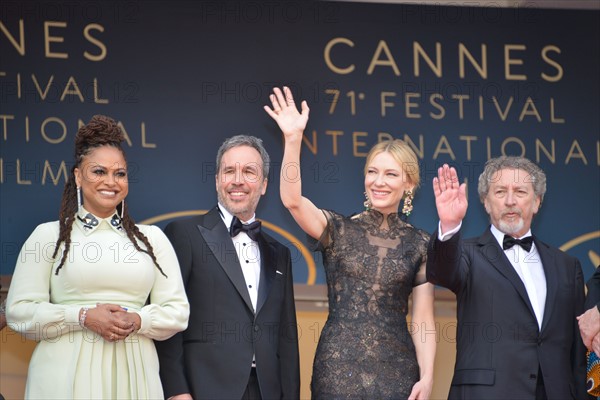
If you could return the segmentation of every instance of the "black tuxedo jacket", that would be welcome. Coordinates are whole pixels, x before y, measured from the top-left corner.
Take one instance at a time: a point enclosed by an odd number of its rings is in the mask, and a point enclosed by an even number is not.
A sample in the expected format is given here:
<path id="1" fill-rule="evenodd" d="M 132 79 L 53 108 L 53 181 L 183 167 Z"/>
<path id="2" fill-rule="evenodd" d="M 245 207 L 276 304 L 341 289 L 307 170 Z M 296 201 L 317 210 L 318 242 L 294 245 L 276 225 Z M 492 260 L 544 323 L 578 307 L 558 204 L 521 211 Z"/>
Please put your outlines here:
<path id="1" fill-rule="evenodd" d="M 449 399 L 535 399 L 537 376 L 541 370 L 548 398 L 559 400 L 588 398 L 585 386 L 585 349 L 580 337 L 576 317 L 583 311 L 584 299 L 583 275 L 579 261 L 559 250 L 534 239 L 546 276 L 547 294 L 542 325 L 540 330 L 524 285 L 489 228 L 481 237 L 462 241 L 459 232 L 446 242 L 439 241 L 437 231 L 432 235 L 428 250 L 427 277 L 429 282 L 449 288 L 457 295 L 457 355 Z"/>
<path id="2" fill-rule="evenodd" d="M 587 310 L 595 306 L 600 306 L 600 266 L 596 268 L 595 272 L 589 280 L 588 279 L 587 286 L 588 290 L 584 308 Z"/>
<path id="3" fill-rule="evenodd" d="M 253 309 L 236 251 L 217 207 L 204 215 L 172 222 L 166 227 L 165 232 L 177 253 L 190 306 L 190 316 L 188 329 L 166 341 L 156 343 L 160 361 L 160 374 L 166 398 L 183 393 L 191 393 L 194 399 L 240 399 L 247 385 L 254 354 L 256 362 L 256 371 L 263 399 L 298 399 L 300 387 L 298 341 L 290 254 L 289 249 L 263 232 L 259 242 L 261 257 L 261 272 L 256 310 Z"/>

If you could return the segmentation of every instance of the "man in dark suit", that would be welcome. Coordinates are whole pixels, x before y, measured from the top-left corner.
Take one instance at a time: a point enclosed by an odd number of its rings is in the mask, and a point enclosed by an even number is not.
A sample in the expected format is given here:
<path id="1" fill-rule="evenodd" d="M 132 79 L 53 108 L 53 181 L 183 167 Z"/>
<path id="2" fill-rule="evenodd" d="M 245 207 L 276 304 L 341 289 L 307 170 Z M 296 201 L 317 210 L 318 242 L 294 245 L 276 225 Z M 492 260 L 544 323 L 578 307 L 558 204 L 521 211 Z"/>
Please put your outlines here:
<path id="1" fill-rule="evenodd" d="M 584 344 L 590 351 L 594 351 L 600 358 L 600 266 L 598 266 L 592 277 L 588 280 L 587 285 L 588 292 L 586 297 L 584 309 L 588 311 L 578 317 L 578 322 L 581 334 Z"/>
<path id="2" fill-rule="evenodd" d="M 457 349 L 455 369 L 448 399 L 587 399 L 585 384 L 585 350 L 579 334 L 576 317 L 583 311 L 584 296 L 583 277 L 579 261 L 531 236 L 531 223 L 541 204 L 546 188 L 546 174 L 536 165 L 523 157 L 500 157 L 488 161 L 479 179 L 478 193 L 492 224 L 480 237 L 467 240 L 461 238 L 460 226 L 467 210 L 466 187 L 459 184 L 456 170 L 445 165 L 438 170 L 438 177 L 432 181 L 440 223 L 430 242 L 428 254 L 427 277 L 430 282 L 449 288 L 457 295 Z"/>
<path id="3" fill-rule="evenodd" d="M 188 329 L 166 341 L 156 343 L 160 360 L 160 371 L 165 397 L 174 399 L 299 399 L 299 357 L 290 250 L 260 230 L 260 222 L 255 220 L 255 211 L 260 198 L 266 192 L 269 162 L 269 157 L 260 139 L 251 136 L 239 135 L 226 140 L 218 150 L 216 182 L 218 205 L 205 215 L 171 222 L 164 230 L 174 247 L 179 259 L 191 311 Z"/>

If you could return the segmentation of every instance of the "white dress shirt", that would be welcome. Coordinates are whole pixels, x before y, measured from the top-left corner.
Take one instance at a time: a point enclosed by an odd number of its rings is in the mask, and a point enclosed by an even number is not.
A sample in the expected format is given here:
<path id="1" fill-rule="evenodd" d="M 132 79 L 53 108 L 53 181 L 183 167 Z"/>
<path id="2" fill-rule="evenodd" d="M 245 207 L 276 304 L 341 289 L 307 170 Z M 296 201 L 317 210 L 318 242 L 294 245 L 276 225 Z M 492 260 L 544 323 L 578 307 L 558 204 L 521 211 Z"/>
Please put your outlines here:
<path id="1" fill-rule="evenodd" d="M 538 327 L 541 329 L 542 322 L 545 309 L 545 304 L 547 292 L 546 280 L 544 271 L 540 256 L 534 243 L 533 242 L 529 253 L 520 246 L 516 245 L 508 249 L 504 250 L 504 252 L 511 264 L 523 282 L 538 322 Z M 492 224 L 491 231 L 502 248 L 503 245 L 504 233 L 500 231 Z M 522 239 L 531 235 L 531 229 L 526 234 L 516 239 Z"/>
<path id="2" fill-rule="evenodd" d="M 258 290 L 260 278 L 261 265 L 259 245 L 248 236 L 247 233 L 242 231 L 232 239 L 240 264 L 254 311 L 256 313 Z M 234 217 L 219 203 L 222 218 L 228 230 Z M 244 224 L 254 223 L 255 215 L 249 221 L 240 221 Z"/>
<path id="3" fill-rule="evenodd" d="M 521 246 L 516 245 L 504 251 L 507 258 L 521 279 L 524 285 L 537 320 L 539 329 L 541 330 L 545 306 L 547 291 L 546 280 L 544 271 L 540 256 L 534 243 L 532 243 L 532 247 L 529 252 L 525 251 Z M 438 239 L 441 241 L 449 240 L 454 234 L 460 230 L 462 223 L 457 227 L 449 231 L 442 234 L 441 223 L 438 223 Z M 491 231 L 502 249 L 503 246 L 504 233 L 499 230 L 492 224 Z M 526 234 L 518 239 L 532 235 L 530 229 Z"/>
<path id="4" fill-rule="evenodd" d="M 248 236 L 246 232 L 242 231 L 232 238 L 232 240 L 239 260 L 253 308 L 254 313 L 256 314 L 258 291 L 261 267 L 260 252 L 259 245 Z M 229 231 L 233 217 L 219 202 L 218 205 L 221 212 L 221 218 Z M 249 221 L 240 221 L 244 224 L 248 224 L 255 221 L 255 214 Z M 256 366 L 255 356 L 253 354 L 252 367 Z"/>

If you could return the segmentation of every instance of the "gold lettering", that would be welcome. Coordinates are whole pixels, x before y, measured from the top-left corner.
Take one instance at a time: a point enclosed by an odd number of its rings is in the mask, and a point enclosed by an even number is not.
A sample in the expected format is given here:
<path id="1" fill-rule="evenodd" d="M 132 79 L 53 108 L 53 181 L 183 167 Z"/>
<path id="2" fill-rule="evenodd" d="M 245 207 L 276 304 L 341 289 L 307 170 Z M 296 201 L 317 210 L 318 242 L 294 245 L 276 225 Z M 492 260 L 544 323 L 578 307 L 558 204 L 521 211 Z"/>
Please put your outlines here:
<path id="1" fill-rule="evenodd" d="M 331 51 L 334 45 L 340 44 L 344 44 L 350 47 L 354 47 L 354 43 L 346 38 L 339 37 L 333 39 L 329 41 L 325 47 L 324 52 L 324 56 L 325 62 L 329 69 L 335 73 L 344 75 L 353 72 L 355 68 L 355 64 L 351 64 L 347 67 L 338 67 L 334 65 L 331 59 Z"/>
<path id="2" fill-rule="evenodd" d="M 581 159 L 584 165 L 587 165 L 587 160 L 577 140 L 574 140 L 572 144 L 568 154 L 565 161 L 565 164 L 569 164 L 571 158 L 577 158 Z"/>
<path id="3" fill-rule="evenodd" d="M 386 108 L 390 107 L 394 107 L 395 105 L 394 103 L 386 101 L 388 96 L 390 97 L 394 97 L 396 96 L 396 92 L 381 92 L 380 96 L 381 106 L 381 116 L 384 117 L 386 116 Z"/>
<path id="4" fill-rule="evenodd" d="M 51 75 L 45 87 L 45 90 L 42 92 L 41 88 L 38 82 L 37 78 L 35 74 L 32 74 L 31 76 L 36 89 L 42 100 L 46 100 L 45 99 L 52 84 L 54 77 L 55 76 Z"/>
<path id="5" fill-rule="evenodd" d="M 376 66 L 388 66 L 392 68 L 395 75 L 400 76 L 401 74 L 391 53 L 385 41 L 380 40 L 377 48 L 372 58 L 369 66 L 367 71 L 367 75 L 371 75 Z M 387 58 L 382 60 L 379 59 L 380 55 L 383 50 Z"/>
<path id="6" fill-rule="evenodd" d="M 543 72 L 541 73 L 541 77 L 545 80 L 549 82 L 556 82 L 562 79 L 564 72 L 562 67 L 559 63 L 552 59 L 548 57 L 547 53 L 551 51 L 556 53 L 561 54 L 561 51 L 559 47 L 551 45 L 543 47 L 541 54 L 544 61 L 548 64 L 555 68 L 557 72 L 555 76 L 548 75 Z"/>
<path id="7" fill-rule="evenodd" d="M 333 154 L 333 155 L 337 155 L 338 154 L 338 150 L 337 141 L 338 136 L 342 136 L 344 134 L 343 131 L 335 130 L 327 130 L 325 131 L 326 135 L 332 136 Z"/>
<path id="8" fill-rule="evenodd" d="M 555 111 L 554 102 L 554 98 L 550 98 L 550 115 L 551 123 L 565 123 L 565 119 L 563 118 L 559 118 L 555 117 Z"/>
<path id="9" fill-rule="evenodd" d="M 471 141 L 476 141 L 479 139 L 475 136 L 459 136 L 459 140 L 463 140 L 466 141 L 467 153 L 467 161 L 470 161 L 471 159 Z"/>
<path id="10" fill-rule="evenodd" d="M 130 147 L 132 147 L 132 142 L 123 124 L 119 121 L 117 124 L 121 129 L 124 135 L 124 138 L 129 146 Z"/>
<path id="11" fill-rule="evenodd" d="M 97 55 L 92 54 L 86 51 L 84 53 L 85 58 L 91 61 L 101 61 L 106 58 L 107 53 L 107 49 L 104 43 L 93 37 L 90 33 L 91 30 L 96 30 L 100 32 L 104 32 L 103 26 L 98 24 L 93 23 L 87 25 L 84 29 L 84 37 L 91 43 L 95 45 L 100 49 L 100 53 Z"/>
<path id="12" fill-rule="evenodd" d="M 551 162 L 553 164 L 555 164 L 556 159 L 555 154 L 555 141 L 552 139 L 550 143 L 551 147 L 551 151 L 549 152 L 548 150 L 538 138 L 535 142 L 536 146 L 536 162 L 539 163 L 540 161 L 540 150 L 542 151 Z"/>
<path id="13" fill-rule="evenodd" d="M 527 115 L 531 115 L 535 116 L 538 122 L 541 122 L 541 117 L 538 112 L 534 102 L 533 101 L 529 96 L 526 100 L 519 118 L 519 122 L 522 122 L 525 116 Z"/>
<path id="14" fill-rule="evenodd" d="M 487 46 L 484 44 L 481 45 L 481 64 L 478 64 L 476 60 L 463 43 L 459 43 L 459 76 L 464 79 L 465 77 L 465 56 L 469 60 L 471 64 L 479 74 L 480 78 L 487 79 Z"/>
<path id="15" fill-rule="evenodd" d="M 71 76 L 66 84 L 60 99 L 60 101 L 63 101 L 67 94 L 72 95 L 77 95 L 83 104 L 84 100 L 83 96 L 78 87 L 77 83 L 74 78 L 75 77 Z M 73 87 L 73 89 L 69 88 Z"/>
<path id="16" fill-rule="evenodd" d="M 406 117 L 408 118 L 412 118 L 417 119 L 421 118 L 421 114 L 417 113 L 413 113 L 412 114 L 411 109 L 420 107 L 419 106 L 419 105 L 420 104 L 411 102 L 411 99 L 414 98 L 419 99 L 421 94 L 417 93 L 412 93 L 409 92 L 405 93 L 405 107 Z"/>
<path id="17" fill-rule="evenodd" d="M 435 150 L 433 157 L 434 161 L 438 157 L 440 153 L 448 154 L 454 162 L 456 158 L 447 139 L 445 135 L 442 135 Z"/>
<path id="18" fill-rule="evenodd" d="M 50 27 L 67 28 L 67 22 L 51 21 L 44 21 L 44 31 L 45 57 L 51 58 L 68 59 L 68 53 L 51 52 L 50 47 L 50 42 L 59 43 L 64 43 L 64 37 L 58 36 L 50 36 Z"/>
<path id="19" fill-rule="evenodd" d="M 464 119 L 464 109 L 463 104 L 464 104 L 463 100 L 467 100 L 471 97 L 468 95 L 460 95 L 454 94 L 456 95 L 452 95 L 451 98 L 458 100 L 459 108 L 459 119 L 462 120 Z"/>
<path id="20" fill-rule="evenodd" d="M 51 166 L 48 160 L 45 160 L 43 173 L 42 178 L 42 185 L 45 185 L 46 178 L 48 174 L 49 174 L 54 186 L 57 186 L 62 174 L 66 183 L 67 180 L 67 171 L 66 166 L 64 160 L 60 164 L 56 175 L 54 174 Z"/>
<path id="21" fill-rule="evenodd" d="M 512 95 L 510 96 L 505 109 L 501 110 L 497 100 L 495 96 L 492 96 L 492 100 L 494 104 L 499 116 L 500 116 L 502 121 L 506 121 L 507 116 L 510 109 L 514 100 Z"/>
<path id="22" fill-rule="evenodd" d="M 424 139 L 423 135 L 419 135 L 419 147 L 417 147 L 413 140 L 406 134 L 405 133 L 403 140 L 412 148 L 415 153 L 420 159 L 424 159 Z"/>
<path id="23" fill-rule="evenodd" d="M 386 132 L 379 132 L 378 135 L 378 142 L 386 141 L 389 140 L 393 140 L 394 138 L 392 135 Z"/>
<path id="24" fill-rule="evenodd" d="M 505 80 L 526 80 L 528 76 L 520 74 L 513 74 L 511 71 L 511 65 L 523 65 L 523 60 L 521 59 L 511 58 L 510 52 L 514 50 L 519 51 L 526 50 L 526 45 L 506 44 L 504 48 L 505 68 Z"/>
<path id="25" fill-rule="evenodd" d="M 479 112 L 479 120 L 482 121 L 484 120 L 484 109 L 483 104 L 484 106 L 483 96 L 478 96 Z"/>
<path id="26" fill-rule="evenodd" d="M 33 183 L 29 180 L 27 180 L 21 179 L 21 164 L 20 159 L 17 159 L 16 162 L 16 176 L 17 184 L 20 185 L 30 185 Z"/>
<path id="27" fill-rule="evenodd" d="M 50 117 L 45 119 L 42 123 L 41 128 L 41 135 L 48 143 L 52 144 L 56 144 L 61 143 L 65 139 L 67 134 L 67 130 L 66 126 L 62 120 L 58 118 L 54 117 Z M 62 129 L 62 135 L 57 139 L 51 139 L 46 133 L 46 125 L 51 122 L 59 123 L 58 124 Z"/>
<path id="28" fill-rule="evenodd" d="M 439 42 L 436 42 L 435 49 L 436 47 L 436 61 L 434 65 L 434 63 L 419 43 L 415 41 L 413 44 L 413 51 L 414 73 L 416 77 L 420 77 L 420 68 L 419 57 L 420 55 L 423 59 L 438 78 L 442 78 L 442 68 L 441 45 Z"/>
<path id="29" fill-rule="evenodd" d="M 156 148 L 157 146 L 156 144 L 152 143 L 148 143 L 146 140 L 146 133 L 145 124 L 143 121 L 141 124 L 141 130 L 142 144 L 142 148 Z"/>
<path id="30" fill-rule="evenodd" d="M 308 140 L 307 135 L 303 135 L 303 139 L 302 137 L 303 142 L 314 155 L 316 155 L 318 150 L 317 143 L 317 134 L 316 130 L 312 130 L 312 143 Z"/>
<path id="31" fill-rule="evenodd" d="M 439 110 L 439 114 L 435 114 L 432 112 L 429 113 L 430 117 L 437 120 L 443 119 L 445 115 L 445 108 L 440 104 L 436 101 L 435 102 L 436 99 L 443 100 L 443 96 L 441 94 L 435 93 L 430 96 L 430 104 L 435 108 Z"/>
<path id="32" fill-rule="evenodd" d="M 3 137 L 4 141 L 7 141 L 8 132 L 7 121 L 10 120 L 14 120 L 14 115 L 2 115 L 4 114 L 0 115 L 0 118 L 3 122 L 2 127 L 3 125 Z"/>
<path id="33" fill-rule="evenodd" d="M 24 20 L 19 18 L 19 42 L 17 42 L 15 38 L 9 31 L 4 24 L 0 20 L 0 30 L 6 37 L 14 47 L 21 56 L 25 56 L 25 49 L 26 51 L 25 45 L 24 24 Z"/>
<path id="34" fill-rule="evenodd" d="M 353 156 L 358 157 L 366 157 L 368 152 L 359 152 L 358 149 L 360 147 L 366 147 L 367 143 L 362 141 L 357 140 L 360 137 L 367 137 L 368 133 L 367 132 L 363 132 L 355 131 L 352 136 L 353 136 Z"/>
<path id="35" fill-rule="evenodd" d="M 94 102 L 97 104 L 107 104 L 109 103 L 108 99 L 100 99 L 98 96 L 98 83 L 97 78 L 94 78 L 93 82 L 94 96 Z"/>

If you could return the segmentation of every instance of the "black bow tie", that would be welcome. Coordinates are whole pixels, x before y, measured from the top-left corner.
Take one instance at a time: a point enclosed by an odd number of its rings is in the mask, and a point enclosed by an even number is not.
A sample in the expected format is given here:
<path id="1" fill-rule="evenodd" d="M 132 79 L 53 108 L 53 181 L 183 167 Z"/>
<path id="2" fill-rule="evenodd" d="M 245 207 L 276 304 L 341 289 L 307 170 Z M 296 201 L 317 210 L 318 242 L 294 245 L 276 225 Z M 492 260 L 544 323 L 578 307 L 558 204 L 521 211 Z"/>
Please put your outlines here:
<path id="1" fill-rule="evenodd" d="M 235 216 L 234 216 L 229 230 L 230 236 L 233 237 L 237 236 L 242 230 L 253 240 L 257 242 L 261 231 L 261 222 L 257 220 L 249 224 L 244 224 Z"/>
<path id="2" fill-rule="evenodd" d="M 515 245 L 519 245 L 525 250 L 528 252 L 531 250 L 533 241 L 533 237 L 531 236 L 526 237 L 522 239 L 516 239 L 508 235 L 505 235 L 503 241 L 503 249 L 506 250 L 511 248 Z"/>

